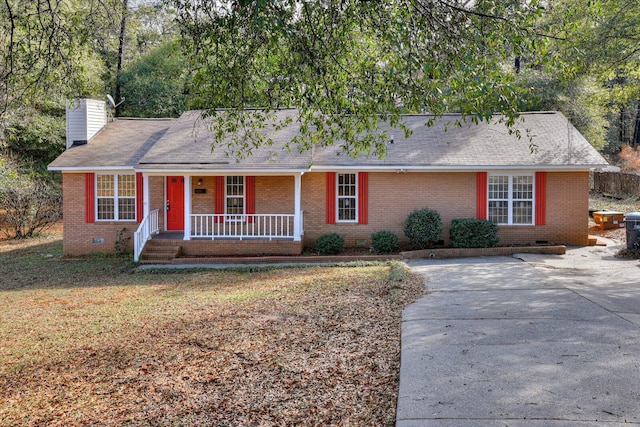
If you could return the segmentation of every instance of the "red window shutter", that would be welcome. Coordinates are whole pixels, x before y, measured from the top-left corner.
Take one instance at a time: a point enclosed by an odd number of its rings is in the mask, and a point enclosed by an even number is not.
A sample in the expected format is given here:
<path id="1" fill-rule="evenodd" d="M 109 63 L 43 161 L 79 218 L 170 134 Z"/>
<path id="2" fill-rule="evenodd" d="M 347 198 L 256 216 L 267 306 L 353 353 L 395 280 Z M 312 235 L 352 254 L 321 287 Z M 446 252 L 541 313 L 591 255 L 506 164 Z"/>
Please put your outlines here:
<path id="1" fill-rule="evenodd" d="M 535 211 L 536 220 L 535 218 L 536 225 L 546 225 L 546 172 L 536 172 L 535 177 L 535 190 L 536 188 L 535 202 L 536 206 Z"/>
<path id="2" fill-rule="evenodd" d="M 368 172 L 359 172 L 358 175 L 358 224 L 368 224 Z"/>
<path id="3" fill-rule="evenodd" d="M 326 175 L 326 224 L 336 224 L 336 172 L 327 172 Z"/>
<path id="4" fill-rule="evenodd" d="M 248 215 L 255 215 L 255 176 L 245 176 L 245 194 L 246 206 L 245 213 Z M 250 224 L 253 220 L 253 217 L 249 216 L 247 220 Z"/>
<path id="5" fill-rule="evenodd" d="M 143 200 L 144 202 L 143 193 L 143 178 L 142 173 L 136 173 L 136 220 L 139 224 L 144 218 L 144 209 Z"/>
<path id="6" fill-rule="evenodd" d="M 95 223 L 95 173 L 85 173 L 85 223 Z"/>
<path id="7" fill-rule="evenodd" d="M 488 172 L 477 172 L 477 211 L 476 215 L 477 219 L 481 219 L 485 220 L 488 218 L 487 211 L 488 187 Z"/>
<path id="8" fill-rule="evenodd" d="M 225 204 L 225 176 L 215 176 L 215 203 L 214 210 L 216 215 L 223 215 L 225 210 L 224 204 Z M 215 216 L 215 222 L 223 222 L 222 217 Z"/>

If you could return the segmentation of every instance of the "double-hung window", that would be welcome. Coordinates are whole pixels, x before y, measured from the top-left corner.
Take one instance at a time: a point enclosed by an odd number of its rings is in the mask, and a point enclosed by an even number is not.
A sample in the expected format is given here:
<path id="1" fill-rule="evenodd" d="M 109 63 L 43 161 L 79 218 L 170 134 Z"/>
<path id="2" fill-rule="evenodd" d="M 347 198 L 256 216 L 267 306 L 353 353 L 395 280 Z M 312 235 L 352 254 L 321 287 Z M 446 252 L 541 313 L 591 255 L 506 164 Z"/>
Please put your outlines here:
<path id="1" fill-rule="evenodd" d="M 225 214 L 227 215 L 227 219 L 233 221 L 241 221 L 245 212 L 245 195 L 244 176 L 227 176 L 226 179 L 225 206 Z"/>
<path id="2" fill-rule="evenodd" d="M 96 177 L 96 213 L 97 220 L 126 221 L 134 221 L 136 218 L 136 184 L 135 175 L 131 174 L 98 174 Z"/>
<path id="3" fill-rule="evenodd" d="M 357 173 L 339 173 L 337 176 L 337 220 L 341 222 L 356 222 L 358 217 L 357 208 L 357 194 L 358 190 L 357 185 Z"/>
<path id="4" fill-rule="evenodd" d="M 534 225 L 534 176 L 531 174 L 511 174 L 507 175 L 488 175 L 488 219 L 499 224 L 510 225 Z"/>

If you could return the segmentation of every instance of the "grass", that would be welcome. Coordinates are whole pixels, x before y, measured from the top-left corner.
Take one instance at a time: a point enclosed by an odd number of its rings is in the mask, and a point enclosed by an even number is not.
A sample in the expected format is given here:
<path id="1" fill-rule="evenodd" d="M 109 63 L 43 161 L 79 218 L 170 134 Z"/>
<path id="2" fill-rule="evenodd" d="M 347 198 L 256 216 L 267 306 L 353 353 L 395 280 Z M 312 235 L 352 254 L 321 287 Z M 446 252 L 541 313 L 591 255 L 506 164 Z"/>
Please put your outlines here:
<path id="1" fill-rule="evenodd" d="M 216 425 L 394 425 L 398 382 L 401 309 L 424 292 L 421 280 L 407 272 L 401 264 L 225 271 L 139 271 L 126 259 L 101 257 L 74 260 L 62 258 L 60 236 L 16 243 L 0 241 L 0 393 L 0 425 Z"/>

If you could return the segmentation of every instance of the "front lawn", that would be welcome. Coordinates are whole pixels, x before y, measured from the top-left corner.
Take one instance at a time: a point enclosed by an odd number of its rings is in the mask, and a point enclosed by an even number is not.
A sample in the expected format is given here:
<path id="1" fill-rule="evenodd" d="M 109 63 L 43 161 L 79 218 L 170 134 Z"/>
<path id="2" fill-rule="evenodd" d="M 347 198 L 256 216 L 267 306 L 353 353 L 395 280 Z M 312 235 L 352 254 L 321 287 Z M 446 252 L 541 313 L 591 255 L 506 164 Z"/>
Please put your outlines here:
<path id="1" fill-rule="evenodd" d="M 18 245 L 0 244 L 0 425 L 201 425 L 224 426 L 312 425 L 393 425 L 398 387 L 401 309 L 424 292 L 421 279 L 411 275 L 399 264 L 358 267 L 326 267 L 241 271 L 136 271 L 128 261 L 115 258 L 62 259 L 60 239 L 44 240 Z"/>

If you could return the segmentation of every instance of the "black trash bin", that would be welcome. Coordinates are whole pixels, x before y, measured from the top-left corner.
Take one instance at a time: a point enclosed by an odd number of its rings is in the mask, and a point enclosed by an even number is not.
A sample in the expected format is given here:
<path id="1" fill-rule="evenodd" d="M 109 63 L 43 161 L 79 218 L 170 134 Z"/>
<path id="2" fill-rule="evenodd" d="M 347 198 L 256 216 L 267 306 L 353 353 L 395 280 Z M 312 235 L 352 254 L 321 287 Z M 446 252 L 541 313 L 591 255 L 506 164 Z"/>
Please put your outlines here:
<path id="1" fill-rule="evenodd" d="M 633 212 L 625 215 L 626 236 L 627 244 L 627 249 L 640 249 L 640 212 Z"/>

